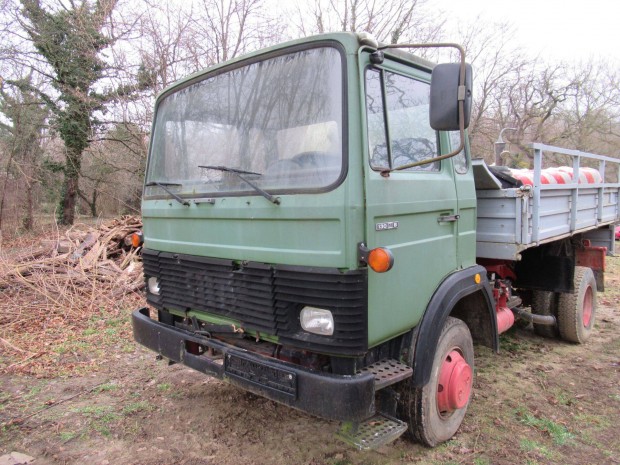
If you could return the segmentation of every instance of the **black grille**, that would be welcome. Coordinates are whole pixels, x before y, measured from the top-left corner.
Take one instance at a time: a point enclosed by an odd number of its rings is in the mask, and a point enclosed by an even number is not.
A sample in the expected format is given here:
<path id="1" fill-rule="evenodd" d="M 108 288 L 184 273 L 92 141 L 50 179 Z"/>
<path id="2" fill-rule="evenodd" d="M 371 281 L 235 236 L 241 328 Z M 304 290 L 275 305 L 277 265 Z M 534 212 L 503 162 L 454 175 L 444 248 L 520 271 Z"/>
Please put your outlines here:
<path id="1" fill-rule="evenodd" d="M 367 282 L 365 270 L 356 270 L 342 273 L 336 269 L 303 267 L 273 266 L 251 262 L 239 264 L 234 261 L 144 250 L 143 255 L 145 277 L 156 276 L 160 281 L 160 297 L 147 293 L 147 301 L 155 307 L 185 310 L 198 310 L 230 318 L 240 322 L 245 328 L 278 336 L 281 343 L 308 350 L 343 355 L 362 355 L 367 349 Z M 303 306 L 312 306 L 331 310 L 334 317 L 335 333 L 331 337 L 313 335 L 300 329 L 299 314 Z"/>

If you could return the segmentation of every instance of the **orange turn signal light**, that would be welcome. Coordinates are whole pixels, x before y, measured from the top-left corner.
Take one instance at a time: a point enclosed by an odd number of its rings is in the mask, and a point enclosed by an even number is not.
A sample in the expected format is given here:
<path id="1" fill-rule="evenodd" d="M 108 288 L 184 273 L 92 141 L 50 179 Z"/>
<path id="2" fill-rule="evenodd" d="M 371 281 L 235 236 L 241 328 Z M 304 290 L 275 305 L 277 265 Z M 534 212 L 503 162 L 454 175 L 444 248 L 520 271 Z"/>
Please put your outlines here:
<path id="1" fill-rule="evenodd" d="M 394 258 L 392 253 L 389 249 L 385 248 L 376 248 L 369 251 L 367 259 L 367 262 L 371 269 L 372 269 L 376 272 L 381 273 L 389 271 L 392 267 L 394 263 Z"/>
<path id="2" fill-rule="evenodd" d="M 143 235 L 141 231 L 134 233 L 131 236 L 131 242 L 133 247 L 136 248 L 142 245 L 143 241 Z"/>

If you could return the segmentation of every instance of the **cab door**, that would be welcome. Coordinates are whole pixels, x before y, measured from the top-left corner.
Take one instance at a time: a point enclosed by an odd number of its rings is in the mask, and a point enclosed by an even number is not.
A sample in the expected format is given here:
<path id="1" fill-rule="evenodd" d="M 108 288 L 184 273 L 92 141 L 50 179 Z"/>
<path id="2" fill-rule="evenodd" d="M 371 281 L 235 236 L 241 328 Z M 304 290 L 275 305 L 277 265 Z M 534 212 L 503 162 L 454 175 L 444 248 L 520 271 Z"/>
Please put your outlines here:
<path id="1" fill-rule="evenodd" d="M 454 171 L 456 188 L 459 219 L 457 223 L 457 264 L 459 268 L 465 268 L 472 266 L 476 263 L 476 232 L 477 210 L 477 200 L 469 147 L 466 136 L 466 146 L 460 153 L 451 159 Z M 455 150 L 460 146 L 460 135 L 458 131 L 447 133 L 451 147 L 445 149 L 444 152 Z"/>
<path id="2" fill-rule="evenodd" d="M 385 170 L 439 155 L 440 135 L 429 126 L 429 107 L 430 75 L 387 60 L 379 67 L 369 66 L 364 69 L 366 120 L 368 160 L 365 164 L 366 232 L 367 248 L 388 247 L 394 255 L 394 267 L 386 273 L 377 273 L 369 269 L 369 345 L 373 346 L 409 329 L 418 323 L 431 297 L 441 281 L 457 267 L 457 200 L 453 169 L 450 159 L 387 174 Z"/>

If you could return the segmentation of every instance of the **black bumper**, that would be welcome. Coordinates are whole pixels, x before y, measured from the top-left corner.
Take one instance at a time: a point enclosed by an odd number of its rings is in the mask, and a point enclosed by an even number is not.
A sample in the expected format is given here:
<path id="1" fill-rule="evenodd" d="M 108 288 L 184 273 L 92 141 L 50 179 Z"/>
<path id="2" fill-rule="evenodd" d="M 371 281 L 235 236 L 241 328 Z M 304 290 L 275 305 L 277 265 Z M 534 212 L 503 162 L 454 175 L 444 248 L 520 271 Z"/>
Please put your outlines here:
<path id="1" fill-rule="evenodd" d="M 167 325 L 151 319 L 148 307 L 133 311 L 132 320 L 134 337 L 137 342 L 169 359 L 211 376 L 224 380 L 253 393 L 324 418 L 343 421 L 361 421 L 374 414 L 374 377 L 368 373 L 351 376 L 330 374 L 304 368 L 282 361 L 253 353 L 216 340 L 198 336 L 188 331 Z M 223 354 L 223 358 L 217 359 L 210 357 L 206 354 L 198 355 L 190 353 L 186 350 L 186 342 L 195 342 Z"/>

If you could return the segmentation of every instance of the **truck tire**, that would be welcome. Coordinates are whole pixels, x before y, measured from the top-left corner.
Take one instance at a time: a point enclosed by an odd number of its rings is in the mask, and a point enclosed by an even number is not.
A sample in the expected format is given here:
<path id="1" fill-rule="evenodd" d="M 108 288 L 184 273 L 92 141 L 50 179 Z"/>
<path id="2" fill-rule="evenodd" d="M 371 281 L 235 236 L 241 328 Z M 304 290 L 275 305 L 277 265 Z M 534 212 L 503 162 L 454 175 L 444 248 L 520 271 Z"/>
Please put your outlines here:
<path id="1" fill-rule="evenodd" d="M 575 266 L 574 283 L 574 291 L 571 293 L 562 293 L 559 298 L 558 313 L 558 321 L 559 331 L 562 338 L 567 341 L 581 344 L 586 342 L 590 337 L 595 320 L 597 299 L 597 291 L 596 280 L 593 271 L 587 267 Z"/>
<path id="2" fill-rule="evenodd" d="M 468 326 L 461 320 L 449 316 L 442 329 L 435 352 L 430 380 L 423 388 L 414 388 L 409 382 L 405 382 L 401 391 L 401 414 L 408 423 L 409 434 L 415 439 L 428 446 L 433 447 L 452 438 L 460 426 L 465 415 L 471 396 L 473 383 L 474 355 L 472 338 Z"/>
<path id="3" fill-rule="evenodd" d="M 557 318 L 558 312 L 558 295 L 551 291 L 534 290 L 532 296 L 532 313 L 545 316 L 552 315 Z M 557 326 L 553 325 L 543 325 L 534 323 L 533 326 L 536 333 L 541 336 L 548 338 L 556 338 L 560 335 Z"/>

